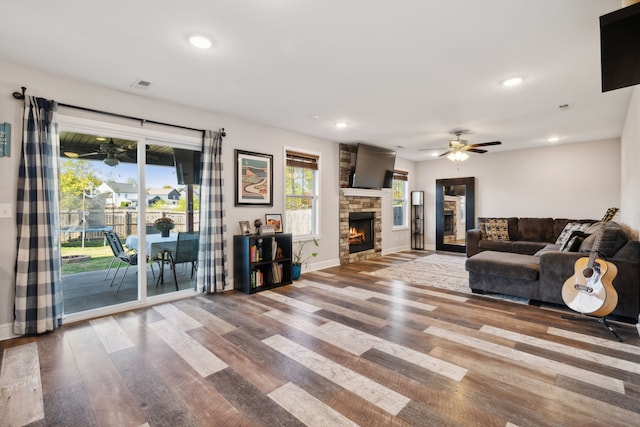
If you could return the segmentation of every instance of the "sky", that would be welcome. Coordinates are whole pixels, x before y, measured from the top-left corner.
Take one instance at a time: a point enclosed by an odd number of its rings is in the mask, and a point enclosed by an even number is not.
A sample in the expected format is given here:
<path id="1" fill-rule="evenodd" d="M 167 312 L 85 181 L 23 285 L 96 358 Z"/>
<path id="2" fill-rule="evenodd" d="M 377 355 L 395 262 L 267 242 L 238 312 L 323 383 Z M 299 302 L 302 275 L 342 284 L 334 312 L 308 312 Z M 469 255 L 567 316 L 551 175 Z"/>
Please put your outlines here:
<path id="1" fill-rule="evenodd" d="M 137 174 L 137 164 L 120 162 L 117 166 L 111 167 L 105 164 L 101 161 L 95 161 L 91 160 L 89 161 L 95 172 L 97 177 L 106 181 L 111 180 L 117 182 L 127 182 L 131 179 L 138 183 Z M 174 167 L 146 165 L 146 188 L 161 188 L 168 185 L 174 188 L 178 188 L 177 177 L 176 172 Z"/>

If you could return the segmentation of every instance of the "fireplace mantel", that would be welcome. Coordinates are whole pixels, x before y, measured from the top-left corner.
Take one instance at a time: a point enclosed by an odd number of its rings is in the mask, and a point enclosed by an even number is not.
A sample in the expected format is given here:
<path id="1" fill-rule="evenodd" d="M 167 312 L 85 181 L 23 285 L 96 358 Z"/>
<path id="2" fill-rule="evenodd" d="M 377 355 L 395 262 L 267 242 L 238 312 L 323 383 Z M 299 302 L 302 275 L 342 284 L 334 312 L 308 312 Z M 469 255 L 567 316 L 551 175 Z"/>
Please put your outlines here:
<path id="1" fill-rule="evenodd" d="M 391 191 L 391 189 L 385 189 L 375 190 L 371 189 L 351 188 L 342 188 L 340 193 L 344 196 L 359 197 L 382 197 L 386 194 L 389 194 Z"/>

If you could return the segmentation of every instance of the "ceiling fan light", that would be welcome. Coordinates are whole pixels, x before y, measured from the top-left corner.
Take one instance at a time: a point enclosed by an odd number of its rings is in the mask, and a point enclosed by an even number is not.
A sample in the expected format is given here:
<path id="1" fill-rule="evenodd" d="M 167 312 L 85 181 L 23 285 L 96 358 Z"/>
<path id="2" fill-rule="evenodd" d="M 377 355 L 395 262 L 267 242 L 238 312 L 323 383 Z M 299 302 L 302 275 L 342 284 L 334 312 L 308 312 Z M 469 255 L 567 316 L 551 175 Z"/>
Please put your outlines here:
<path id="1" fill-rule="evenodd" d="M 102 161 L 107 165 L 113 167 L 118 165 L 119 164 L 119 160 L 117 158 L 113 157 L 107 157 Z"/>
<path id="2" fill-rule="evenodd" d="M 460 162 L 464 161 L 469 158 L 469 155 L 463 151 L 453 151 L 446 157 L 451 161 L 456 162 Z"/>

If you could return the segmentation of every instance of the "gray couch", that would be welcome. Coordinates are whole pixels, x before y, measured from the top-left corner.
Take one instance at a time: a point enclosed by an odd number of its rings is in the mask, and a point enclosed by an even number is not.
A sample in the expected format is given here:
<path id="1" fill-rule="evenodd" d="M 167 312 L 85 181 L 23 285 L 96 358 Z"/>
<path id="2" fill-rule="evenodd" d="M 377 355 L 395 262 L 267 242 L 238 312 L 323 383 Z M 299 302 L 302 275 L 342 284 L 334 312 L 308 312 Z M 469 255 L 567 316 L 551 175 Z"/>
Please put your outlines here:
<path id="1" fill-rule="evenodd" d="M 508 240 L 490 240 L 478 227 L 467 232 L 467 254 L 466 269 L 469 273 L 469 285 L 475 293 L 498 293 L 528 298 L 532 300 L 565 305 L 560 292 L 566 279 L 574 274 L 574 265 L 577 259 L 588 256 L 595 239 L 595 232 L 602 224 L 592 220 L 578 220 L 543 218 L 508 218 L 506 222 L 508 226 Z M 622 320 L 635 322 L 640 312 L 640 242 L 634 240 L 616 223 L 611 221 L 606 223 L 599 250 L 603 257 L 616 265 L 618 272 L 613 283 L 619 298 L 618 304 L 612 315 Z M 555 243 L 568 222 L 594 224 L 577 237 L 572 247 L 563 248 Z M 486 224 L 489 218 L 479 218 L 479 225 Z"/>

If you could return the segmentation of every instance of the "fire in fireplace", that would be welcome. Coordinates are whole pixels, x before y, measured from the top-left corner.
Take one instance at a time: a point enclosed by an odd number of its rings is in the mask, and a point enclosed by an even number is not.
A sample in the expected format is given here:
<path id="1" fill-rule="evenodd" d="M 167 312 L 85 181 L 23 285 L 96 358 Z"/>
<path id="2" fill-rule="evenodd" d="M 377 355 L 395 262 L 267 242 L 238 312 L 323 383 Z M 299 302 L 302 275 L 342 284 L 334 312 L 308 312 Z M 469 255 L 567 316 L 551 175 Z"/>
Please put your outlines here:
<path id="1" fill-rule="evenodd" d="M 351 212 L 349 215 L 349 253 L 353 253 L 360 252 L 374 248 L 374 222 L 375 216 L 374 212 Z"/>

